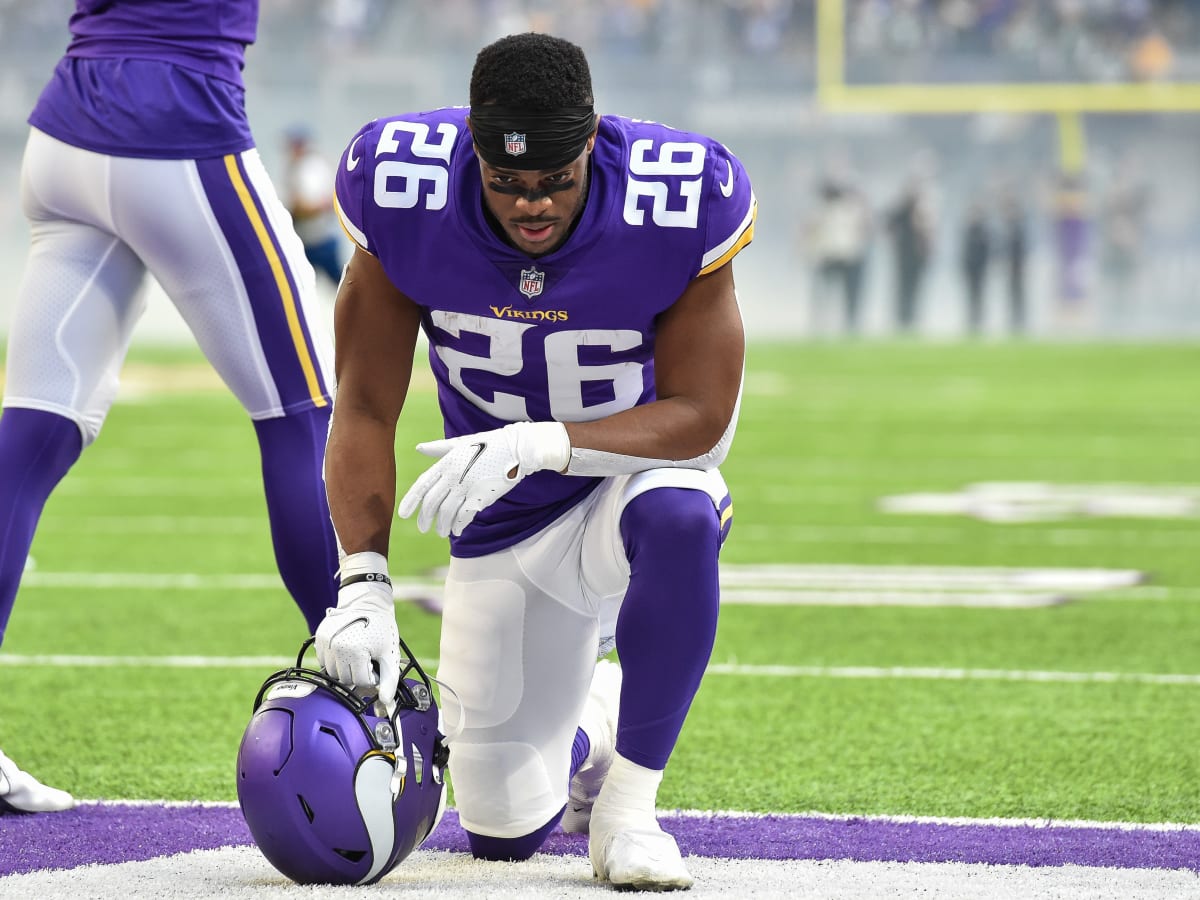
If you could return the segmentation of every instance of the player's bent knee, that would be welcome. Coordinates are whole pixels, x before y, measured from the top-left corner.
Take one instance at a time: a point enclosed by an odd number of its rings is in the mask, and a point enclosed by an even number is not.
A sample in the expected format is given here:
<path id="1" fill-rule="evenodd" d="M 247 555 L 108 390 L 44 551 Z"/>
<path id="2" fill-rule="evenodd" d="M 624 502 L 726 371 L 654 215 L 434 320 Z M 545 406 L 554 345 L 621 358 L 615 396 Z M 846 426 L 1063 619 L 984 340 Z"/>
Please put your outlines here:
<path id="1" fill-rule="evenodd" d="M 719 522 L 712 500 L 708 494 L 699 490 L 672 487 L 658 489 L 640 494 L 627 504 L 621 518 L 621 531 L 627 542 L 631 539 L 646 540 L 665 540 L 675 544 L 684 543 L 694 546 L 716 540 L 719 530 Z"/>

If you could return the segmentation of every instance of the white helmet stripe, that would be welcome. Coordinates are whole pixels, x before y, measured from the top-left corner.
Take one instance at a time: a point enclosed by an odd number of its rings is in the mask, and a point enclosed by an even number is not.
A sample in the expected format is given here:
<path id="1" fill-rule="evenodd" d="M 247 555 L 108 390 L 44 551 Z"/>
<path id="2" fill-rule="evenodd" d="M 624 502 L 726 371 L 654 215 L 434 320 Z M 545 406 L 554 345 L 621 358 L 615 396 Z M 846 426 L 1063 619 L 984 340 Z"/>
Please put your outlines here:
<path id="1" fill-rule="evenodd" d="M 355 778 L 355 795 L 360 814 L 367 830 L 371 846 L 372 857 L 370 870 L 358 883 L 367 883 L 374 879 L 389 861 L 395 849 L 396 833 L 392 795 L 390 785 L 394 770 L 393 766 L 384 755 L 370 755 L 363 759 L 357 770 Z"/>

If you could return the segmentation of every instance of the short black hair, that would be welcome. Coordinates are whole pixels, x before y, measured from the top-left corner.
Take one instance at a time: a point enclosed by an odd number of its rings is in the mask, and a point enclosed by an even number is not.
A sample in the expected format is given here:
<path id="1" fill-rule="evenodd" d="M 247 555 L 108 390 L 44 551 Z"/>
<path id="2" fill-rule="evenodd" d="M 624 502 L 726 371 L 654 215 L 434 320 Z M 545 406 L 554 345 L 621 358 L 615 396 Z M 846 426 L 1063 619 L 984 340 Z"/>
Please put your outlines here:
<path id="1" fill-rule="evenodd" d="M 483 48 L 477 55 L 471 78 L 469 98 L 471 106 L 491 105 L 540 111 L 579 106 L 590 106 L 594 102 L 589 64 L 582 49 L 569 41 L 542 33 L 528 32 L 504 37 Z"/>

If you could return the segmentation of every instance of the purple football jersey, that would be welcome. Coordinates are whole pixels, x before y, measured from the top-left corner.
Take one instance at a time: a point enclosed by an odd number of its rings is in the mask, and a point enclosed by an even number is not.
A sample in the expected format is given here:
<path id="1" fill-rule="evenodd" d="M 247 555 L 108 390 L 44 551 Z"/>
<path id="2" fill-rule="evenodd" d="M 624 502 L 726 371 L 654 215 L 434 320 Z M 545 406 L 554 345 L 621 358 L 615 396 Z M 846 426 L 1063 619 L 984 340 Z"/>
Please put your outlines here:
<path id="1" fill-rule="evenodd" d="M 336 195 L 343 224 L 359 245 L 379 258 L 392 283 L 420 306 L 447 437 L 494 429 L 515 421 L 590 421 L 654 400 L 655 319 L 678 299 L 692 279 L 726 265 L 752 238 L 757 204 L 745 168 L 720 142 L 659 124 L 603 115 L 592 159 L 590 192 L 578 226 L 562 246 L 548 255 L 532 258 L 498 238 L 485 220 L 480 173 L 462 107 L 446 109 L 372 121 L 357 133 L 343 155 L 336 179 Z M 593 490 L 598 480 L 539 471 L 482 512 L 451 545 L 455 556 L 478 556 L 509 546 L 542 528 Z"/>
<path id="2" fill-rule="evenodd" d="M 100 153 L 147 158 L 208 158 L 241 152 L 254 146 L 245 111 L 242 73 L 246 46 L 256 39 L 259 0 L 76 0 L 76 10 L 70 19 L 71 42 L 29 118 L 30 124 L 62 141 Z"/>

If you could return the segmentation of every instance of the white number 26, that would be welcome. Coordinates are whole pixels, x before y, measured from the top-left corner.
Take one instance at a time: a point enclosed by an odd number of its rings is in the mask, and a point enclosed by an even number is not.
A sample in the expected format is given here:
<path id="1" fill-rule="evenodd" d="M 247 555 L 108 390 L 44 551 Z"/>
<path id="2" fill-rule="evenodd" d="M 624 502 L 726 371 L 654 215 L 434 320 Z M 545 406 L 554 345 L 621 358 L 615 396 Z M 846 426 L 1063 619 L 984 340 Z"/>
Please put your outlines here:
<path id="1" fill-rule="evenodd" d="M 651 197 L 650 215 L 655 224 L 661 227 L 697 228 L 702 178 L 706 152 L 703 145 L 693 142 L 663 142 L 658 148 L 657 157 L 649 158 L 654 149 L 654 140 L 640 139 L 632 144 L 629 169 L 633 176 L 628 183 L 624 208 L 624 220 L 631 225 L 644 225 L 645 212 L 637 203 L 641 197 Z M 653 178 L 657 176 L 669 176 L 684 179 L 677 182 L 680 195 L 683 201 L 682 208 L 668 209 L 668 204 L 671 199 L 671 187 L 667 181 Z M 678 200 L 672 205 L 679 206 Z"/>

